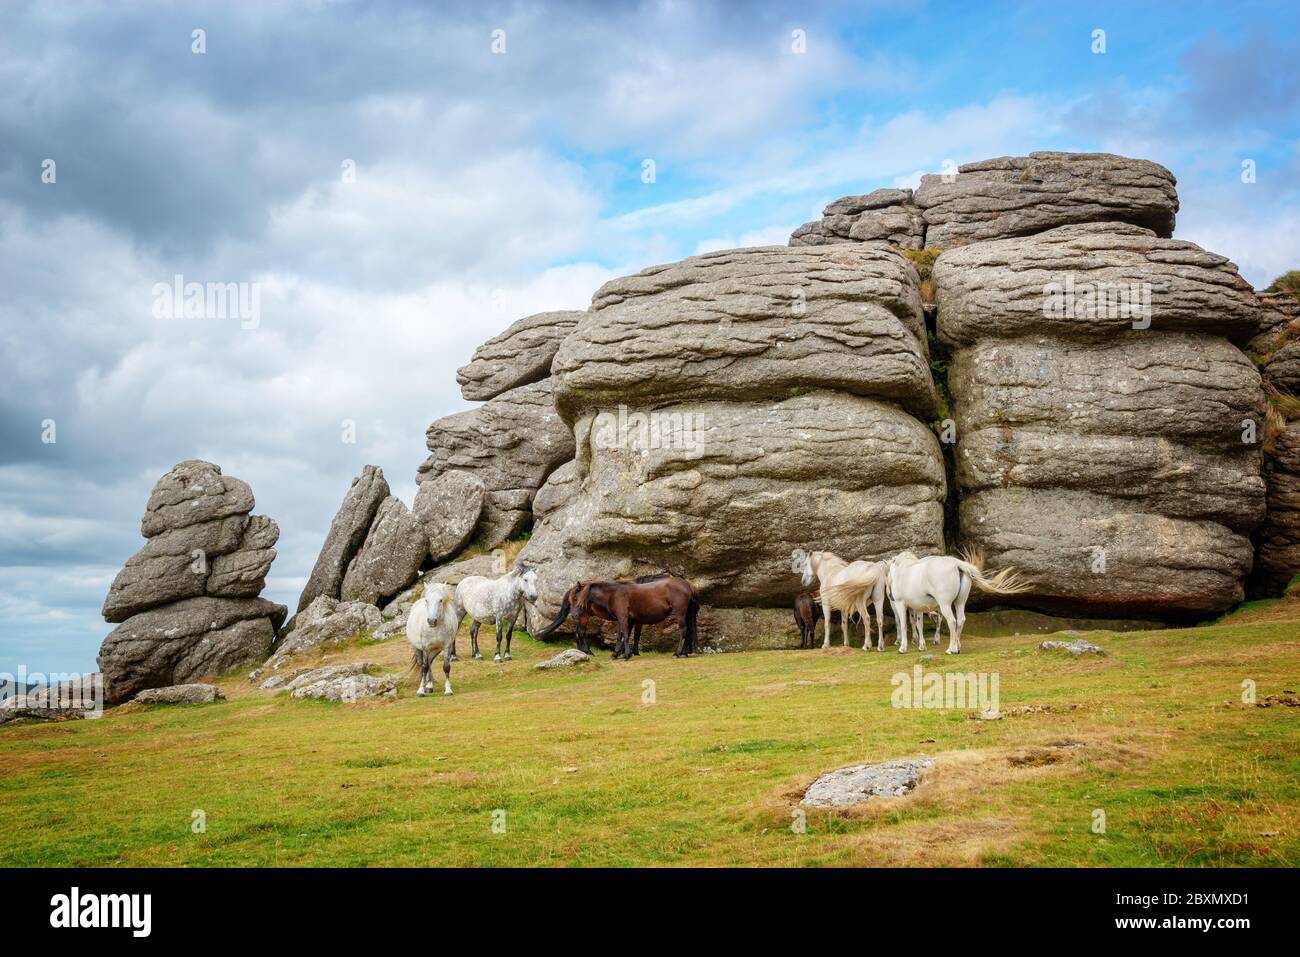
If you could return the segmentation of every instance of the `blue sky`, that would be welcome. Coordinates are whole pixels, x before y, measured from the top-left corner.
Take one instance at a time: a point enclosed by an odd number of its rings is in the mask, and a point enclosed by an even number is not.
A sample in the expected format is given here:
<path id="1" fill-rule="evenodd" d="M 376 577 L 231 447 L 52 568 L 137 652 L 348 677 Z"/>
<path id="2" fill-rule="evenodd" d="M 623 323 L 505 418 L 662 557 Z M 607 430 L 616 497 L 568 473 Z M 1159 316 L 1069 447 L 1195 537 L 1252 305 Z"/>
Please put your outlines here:
<path id="1" fill-rule="evenodd" d="M 779 243 L 835 197 L 906 184 L 943 165 L 1041 149 L 1103 150 L 1160 161 L 1179 177 L 1179 235 L 1231 257 L 1257 286 L 1300 262 L 1300 18 L 1291 4 L 607 4 L 156 4 L 124 2 L 0 6 L 0 352 L 0 670 L 87 671 L 106 632 L 97 612 L 115 570 L 141 543 L 138 521 L 153 482 L 176 461 L 203 456 L 246 481 L 283 531 L 268 595 L 293 604 L 351 476 L 373 461 L 409 503 L 428 421 L 464 407 L 453 378 L 476 345 L 524 314 L 585 306 L 601 281 L 650 265 L 725 246 Z M 160 322 L 150 315 L 151 287 L 181 272 L 188 280 L 260 283 L 263 319 L 255 330 L 229 322 Z M 340 442 L 341 420 L 357 422 L 357 443 Z M 57 160 L 57 182 L 41 183 L 41 163 Z M 39 441 L 45 419 L 57 422 L 58 442 Z M 206 30 L 206 53 L 192 53 L 192 30 Z M 1241 182 L 1242 161 L 1255 161 L 1257 182 Z M 492 31 L 505 30 L 505 53 L 491 52 Z M 792 51 L 793 30 L 805 31 L 806 53 Z M 1093 30 L 1105 30 L 1105 53 L 1093 53 Z M 655 161 L 655 182 L 641 181 L 645 160 Z M 355 162 L 355 182 L 340 177 L 344 161 Z"/>

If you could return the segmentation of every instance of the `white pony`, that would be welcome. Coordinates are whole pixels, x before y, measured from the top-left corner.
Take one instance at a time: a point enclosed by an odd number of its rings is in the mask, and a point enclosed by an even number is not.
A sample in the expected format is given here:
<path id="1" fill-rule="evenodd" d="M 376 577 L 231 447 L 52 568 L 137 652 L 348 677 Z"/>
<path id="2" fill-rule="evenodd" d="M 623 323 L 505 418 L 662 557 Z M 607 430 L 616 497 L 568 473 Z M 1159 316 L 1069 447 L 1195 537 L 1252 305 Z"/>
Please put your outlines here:
<path id="1" fill-rule="evenodd" d="M 538 596 L 536 568 L 525 563 L 519 563 L 507 574 L 495 580 L 480 576 L 469 576 L 462 580 L 456 588 L 455 597 L 458 604 L 473 620 L 470 637 L 473 658 L 478 659 L 482 657 L 478 649 L 477 636 L 479 625 L 490 620 L 496 626 L 496 653 L 493 661 L 500 663 L 503 659 L 501 649 L 504 624 L 505 646 L 504 660 L 511 660 L 510 647 L 514 626 L 525 601 L 533 604 Z M 453 641 L 451 657 L 455 658 L 455 647 Z"/>
<path id="2" fill-rule="evenodd" d="M 920 559 L 910 552 L 901 553 L 888 563 L 888 587 L 898 629 L 900 653 L 906 651 L 909 622 L 914 612 L 927 613 L 938 610 L 948 627 L 950 639 L 946 654 L 959 654 L 961 633 L 965 622 L 965 607 L 972 585 L 992 594 L 1016 594 L 1032 587 L 1012 569 L 1006 569 L 992 576 L 986 576 L 982 570 L 983 558 L 978 552 L 970 551 L 962 558 L 935 556 Z M 925 643 L 922 621 L 916 621 L 919 647 L 924 651 Z M 936 627 L 936 641 L 940 632 Z"/>
<path id="3" fill-rule="evenodd" d="M 878 650 L 883 648 L 884 636 L 885 571 L 883 562 L 856 561 L 848 564 L 831 552 L 808 552 L 796 548 L 792 553 L 792 570 L 800 574 L 803 587 L 810 587 L 814 577 L 818 580 L 825 627 L 823 649 L 830 646 L 830 616 L 834 610 L 840 611 L 844 646 L 849 645 L 848 621 L 850 614 L 856 612 L 862 620 L 864 628 L 864 650 L 871 646 L 871 620 L 867 607 L 874 604 L 878 634 Z M 853 588 L 852 584 L 866 578 L 871 579 L 864 592 Z"/>
<path id="4" fill-rule="evenodd" d="M 442 652 L 445 683 L 444 695 L 453 695 L 450 677 L 452 654 L 456 635 L 465 612 L 457 604 L 454 587 L 447 584 L 430 582 L 425 586 L 422 597 L 413 603 L 408 618 L 406 633 L 414 652 L 414 664 L 421 676 L 417 696 L 425 696 L 432 688 L 431 665 L 433 658 Z"/>

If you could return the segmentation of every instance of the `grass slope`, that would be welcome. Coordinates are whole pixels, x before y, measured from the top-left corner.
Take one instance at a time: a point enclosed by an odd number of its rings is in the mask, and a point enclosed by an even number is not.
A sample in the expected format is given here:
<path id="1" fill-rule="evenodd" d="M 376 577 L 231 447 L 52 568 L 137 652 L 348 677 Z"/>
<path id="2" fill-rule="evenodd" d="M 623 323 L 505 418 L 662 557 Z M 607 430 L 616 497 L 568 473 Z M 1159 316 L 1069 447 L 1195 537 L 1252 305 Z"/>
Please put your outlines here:
<path id="1" fill-rule="evenodd" d="M 513 663 L 460 661 L 453 671 L 456 696 L 417 699 L 407 677 L 397 699 L 336 706 L 251 690 L 241 674 L 220 679 L 229 701 L 186 707 L 126 706 L 98 720 L 0 727 L 0 827 L 7 836 L 0 864 L 13 865 L 1295 865 L 1300 859 L 1300 707 L 1242 705 L 1242 681 L 1253 679 L 1260 701 L 1300 689 L 1300 604 L 1292 600 L 1195 629 L 1091 635 L 1110 654 L 1076 659 L 1036 648 L 1042 636 L 970 640 L 956 661 L 938 653 L 924 668 L 998 674 L 1003 720 L 974 720 L 971 712 L 892 708 L 891 676 L 918 664 L 919 655 L 842 649 L 703 655 L 682 662 L 653 653 L 627 664 L 601 658 L 576 670 L 537 673 L 531 665 L 558 650 L 518 635 Z M 909 756 L 933 757 L 935 764 L 914 793 L 840 812 L 809 811 L 804 834 L 792 830 L 792 806 L 818 773 L 846 765 Z M 379 645 L 354 644 L 319 656 L 328 661 L 366 658 L 391 671 L 406 667 L 406 646 L 400 639 Z M 1096 810 L 1105 812 L 1106 833 L 1092 833 Z M 505 810 L 505 833 L 492 830 L 497 809 Z M 195 811 L 205 814 L 206 832 L 193 833 Z"/>

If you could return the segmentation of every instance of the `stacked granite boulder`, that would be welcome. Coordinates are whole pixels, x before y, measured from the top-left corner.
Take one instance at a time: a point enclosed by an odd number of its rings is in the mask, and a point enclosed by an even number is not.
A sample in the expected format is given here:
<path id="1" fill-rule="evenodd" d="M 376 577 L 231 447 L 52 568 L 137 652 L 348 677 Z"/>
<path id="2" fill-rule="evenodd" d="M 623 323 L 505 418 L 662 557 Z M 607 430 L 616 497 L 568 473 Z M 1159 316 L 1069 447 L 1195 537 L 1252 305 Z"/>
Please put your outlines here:
<path id="1" fill-rule="evenodd" d="M 446 529 L 449 517 L 462 527 L 471 510 L 465 503 L 477 503 L 467 532 L 447 535 L 447 546 L 433 556 L 436 562 L 457 552 L 473 537 L 486 548 L 493 548 L 531 526 L 533 498 L 551 473 L 574 456 L 573 435 L 556 414 L 550 374 L 551 363 L 562 339 L 575 328 L 583 312 L 548 312 L 521 319 L 479 348 L 470 363 L 457 372 L 465 399 L 484 402 L 480 407 L 436 420 L 427 430 L 426 441 L 430 456 L 418 471 L 417 511 L 427 515 L 430 529 Z"/>
<path id="2" fill-rule="evenodd" d="M 1237 346 L 1258 331 L 1257 297 L 1229 261 L 1187 242 L 1164 239 L 1139 226 L 1113 222 L 1058 227 L 1032 236 L 975 243 L 941 254 L 934 266 L 939 338 L 952 352 L 948 383 L 957 424 L 956 460 L 962 538 L 982 548 L 993 566 L 1015 565 L 1036 587 L 1016 602 L 1058 611 L 1137 616 L 1207 615 L 1230 607 L 1243 598 L 1242 582 L 1252 567 L 1250 534 L 1264 516 L 1264 487 L 1260 472 L 1265 405 L 1259 372 Z"/>
<path id="3" fill-rule="evenodd" d="M 1248 345 L 1248 351 L 1262 371 L 1270 408 L 1264 443 L 1265 458 L 1264 476 L 1267 487 L 1267 516 L 1257 535 L 1256 565 L 1252 579 L 1252 590 L 1259 595 L 1277 595 L 1300 571 L 1300 301 L 1286 292 L 1266 292 L 1262 296 L 1263 311 L 1262 330 Z"/>
<path id="4" fill-rule="evenodd" d="M 121 624 L 104 640 L 98 658 L 104 681 L 105 698 L 111 703 L 130 699 L 141 690 L 184 683 L 266 658 L 286 607 L 259 598 L 276 551 L 279 528 L 270 518 L 250 515 L 255 501 L 250 487 L 209 462 L 192 460 L 180 463 L 163 476 L 154 487 L 140 527 L 148 542 L 127 561 L 112 583 L 102 609 L 106 621 Z"/>
<path id="5" fill-rule="evenodd" d="M 538 523 L 521 556 L 542 566 L 541 611 L 553 614 L 566 587 L 579 578 L 671 569 L 692 579 L 713 616 L 728 608 L 787 608 L 791 595 L 790 551 L 813 544 L 855 557 L 883 556 L 907 547 L 930 553 L 943 550 L 944 468 L 938 442 L 925 424 L 935 410 L 918 276 L 908 259 L 884 244 L 838 244 L 812 248 L 773 247 L 731 250 L 699 256 L 606 283 L 595 295 L 589 312 L 561 345 L 552 364 L 556 408 L 571 429 L 577 457 L 553 474 L 534 502 Z M 701 617 L 701 637 L 710 639 L 706 618 Z"/>
<path id="6" fill-rule="evenodd" d="M 799 226 L 789 239 L 792 246 L 883 240 L 905 248 L 935 247 L 945 249 L 980 241 L 1027 235 L 1070 223 L 1121 222 L 1142 226 L 1165 238 L 1172 236 L 1178 204 L 1175 179 L 1170 171 L 1156 163 L 1108 154 L 1040 151 L 1024 157 L 1003 157 L 961 165 L 953 173 L 925 175 L 918 190 L 882 189 L 866 195 L 845 197 L 827 206 L 822 219 Z"/>

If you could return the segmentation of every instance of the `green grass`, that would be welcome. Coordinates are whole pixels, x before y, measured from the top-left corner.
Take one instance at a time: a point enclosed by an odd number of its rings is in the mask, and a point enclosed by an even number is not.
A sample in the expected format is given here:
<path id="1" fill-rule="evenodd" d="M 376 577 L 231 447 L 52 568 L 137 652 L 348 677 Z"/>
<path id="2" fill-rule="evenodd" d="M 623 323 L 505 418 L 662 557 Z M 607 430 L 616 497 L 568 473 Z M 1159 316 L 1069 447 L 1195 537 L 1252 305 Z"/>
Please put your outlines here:
<path id="1" fill-rule="evenodd" d="M 918 655 L 843 649 L 703 655 L 679 662 L 659 653 L 616 664 L 603 655 L 578 669 L 537 673 L 531 665 L 558 650 L 518 634 L 512 663 L 461 660 L 452 670 L 456 696 L 417 698 L 407 676 L 396 699 L 337 705 L 254 691 L 240 674 L 219 679 L 229 698 L 209 705 L 114 709 L 98 720 L 0 726 L 0 825 L 7 836 L 1 865 L 946 865 L 1295 865 L 1300 859 L 1300 707 L 1243 705 L 1242 680 L 1254 680 L 1260 700 L 1300 690 L 1300 602 L 1284 602 L 1195 629 L 1093 635 L 1109 654 L 1077 658 L 1037 650 L 1043 636 L 969 639 L 956 661 L 938 653 L 924 668 L 997 673 L 1003 720 L 975 720 L 971 712 L 895 709 L 890 677 L 918 663 Z M 808 812 L 805 833 L 792 832 L 792 807 L 817 774 L 844 765 L 915 756 L 936 761 L 914 793 L 841 812 Z M 366 658 L 393 672 L 405 669 L 408 651 L 401 640 L 332 650 L 322 660 Z M 1105 812 L 1106 833 L 1092 833 L 1095 810 Z M 505 833 L 493 833 L 494 811 L 505 811 Z M 195 811 L 204 812 L 206 831 L 194 833 Z"/>

